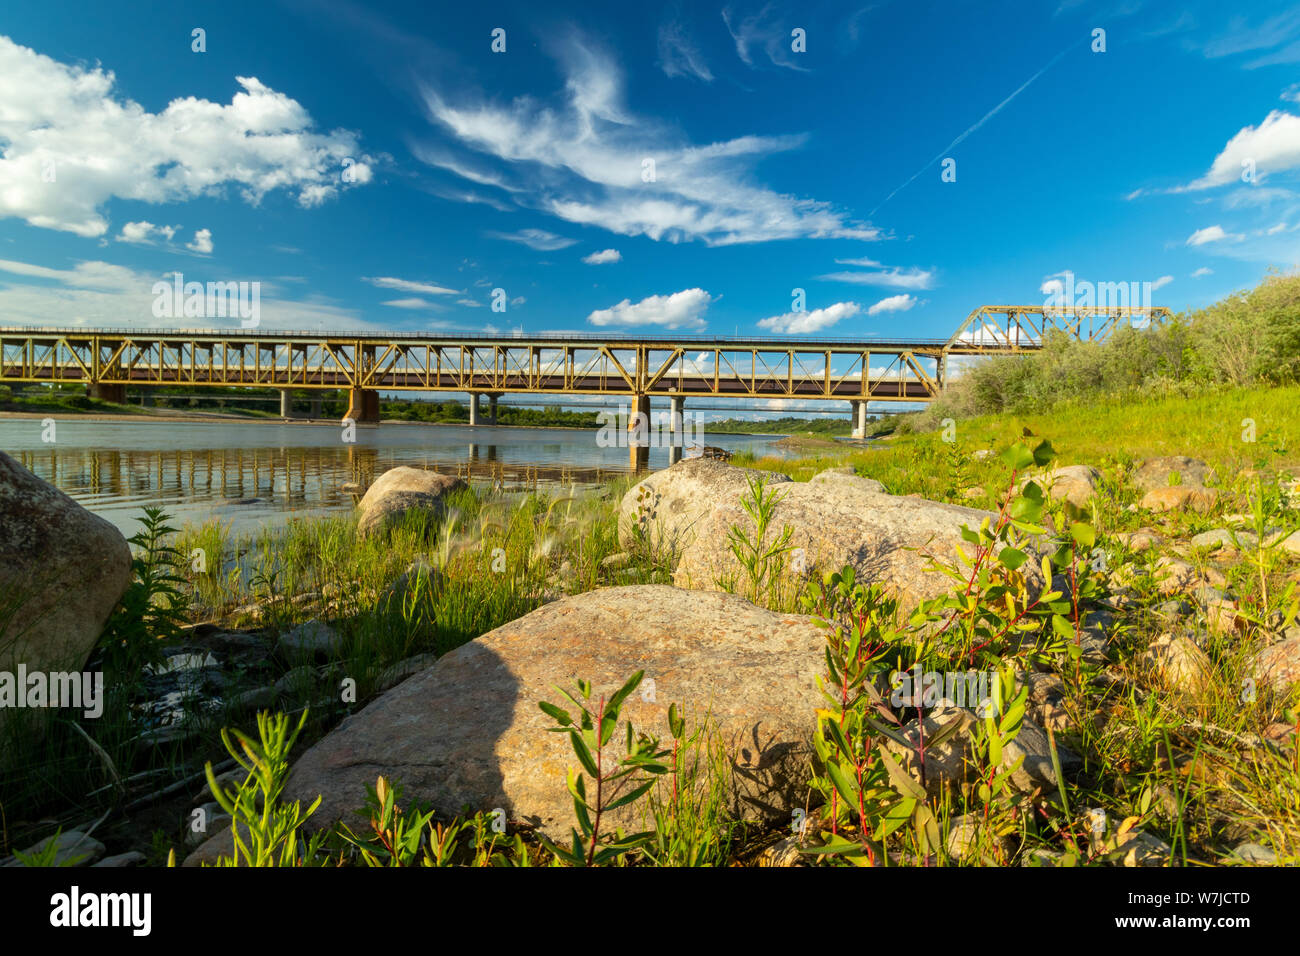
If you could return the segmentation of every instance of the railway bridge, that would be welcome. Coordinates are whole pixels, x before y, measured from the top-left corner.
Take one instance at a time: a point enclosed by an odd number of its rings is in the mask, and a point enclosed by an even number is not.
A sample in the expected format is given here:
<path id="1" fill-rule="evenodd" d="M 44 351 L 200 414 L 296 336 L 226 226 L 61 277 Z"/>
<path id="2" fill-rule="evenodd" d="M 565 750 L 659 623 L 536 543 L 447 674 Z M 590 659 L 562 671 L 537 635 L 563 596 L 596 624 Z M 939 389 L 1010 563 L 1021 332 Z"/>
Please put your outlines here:
<path id="1" fill-rule="evenodd" d="M 358 423 L 378 422 L 380 390 L 468 393 L 471 424 L 481 424 L 480 397 L 489 398 L 488 420 L 494 420 L 497 400 L 503 394 L 604 396 L 627 409 L 630 430 L 647 419 L 653 396 L 668 399 L 673 432 L 678 430 L 689 397 L 850 402 L 856 435 L 864 434 L 868 402 L 922 403 L 936 398 L 947 380 L 952 357 L 1015 354 L 1036 350 L 1053 329 L 1079 339 L 1102 339 L 1122 322 L 1148 322 L 1169 314 L 1165 308 L 1034 306 L 980 306 L 947 338 L 784 338 L 616 335 L 450 336 L 400 332 L 294 332 L 233 329 L 211 331 L 0 327 L 0 384 L 83 382 L 91 396 L 124 403 L 126 387 L 177 385 L 280 388 L 287 418 L 289 390 L 347 389 L 351 397 L 346 417 Z"/>

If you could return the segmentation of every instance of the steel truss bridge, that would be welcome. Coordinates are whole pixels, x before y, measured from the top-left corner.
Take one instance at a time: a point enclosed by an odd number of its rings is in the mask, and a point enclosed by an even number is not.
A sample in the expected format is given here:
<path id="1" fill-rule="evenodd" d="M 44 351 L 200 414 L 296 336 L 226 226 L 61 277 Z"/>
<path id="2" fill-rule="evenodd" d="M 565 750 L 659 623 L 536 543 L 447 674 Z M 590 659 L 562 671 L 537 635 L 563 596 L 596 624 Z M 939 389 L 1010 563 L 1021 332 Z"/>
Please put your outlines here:
<path id="1" fill-rule="evenodd" d="M 1078 339 L 1102 339 L 1126 320 L 1139 325 L 1167 316 L 1169 309 L 1124 307 L 983 306 L 974 310 L 949 339 L 898 339 L 726 338 L 666 335 L 645 337 L 582 335 L 448 337 L 407 333 L 153 330 L 0 328 L 0 384 L 85 382 L 91 395 L 124 402 L 126 386 L 178 386 L 272 387 L 284 390 L 286 414 L 288 390 L 350 389 L 349 417 L 359 422 L 378 420 L 378 390 L 469 393 L 472 424 L 478 422 L 480 395 L 486 394 L 494 409 L 497 397 L 508 392 L 535 395 L 588 394 L 622 400 L 647 413 L 651 396 L 669 398 L 676 416 L 688 397 L 851 401 L 856 421 L 864 422 L 867 402 L 926 402 L 936 398 L 946 382 L 951 357 L 1016 354 L 1039 349 L 1053 329 Z"/>

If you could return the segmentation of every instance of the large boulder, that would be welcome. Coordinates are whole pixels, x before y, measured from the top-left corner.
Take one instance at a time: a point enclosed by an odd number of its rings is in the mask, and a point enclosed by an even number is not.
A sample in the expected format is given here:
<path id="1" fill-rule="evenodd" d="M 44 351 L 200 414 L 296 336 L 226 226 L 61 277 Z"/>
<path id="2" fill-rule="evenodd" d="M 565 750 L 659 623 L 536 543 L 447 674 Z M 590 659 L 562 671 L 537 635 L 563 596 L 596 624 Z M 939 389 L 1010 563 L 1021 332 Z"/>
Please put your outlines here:
<path id="1" fill-rule="evenodd" d="M 369 488 L 359 504 L 361 515 L 358 527 L 358 536 L 363 538 L 383 533 L 412 509 L 427 511 L 434 520 L 440 520 L 445 512 L 445 496 L 450 492 L 466 488 L 466 482 L 458 477 L 418 468 L 399 466 L 384 472 Z"/>
<path id="2" fill-rule="evenodd" d="M 1145 493 L 1169 486 L 1173 475 L 1177 473 L 1179 485 L 1201 487 L 1215 480 L 1215 472 L 1205 461 L 1184 456 L 1163 456 L 1142 461 L 1131 473 L 1130 482 Z"/>
<path id="3" fill-rule="evenodd" d="M 84 668 L 109 616 L 132 581 L 130 546 L 112 523 L 86 510 L 66 494 L 29 472 L 9 456 L 0 451 L 0 672 L 14 672 L 19 663 L 29 671 L 76 671 Z"/>
<path id="4" fill-rule="evenodd" d="M 555 839 L 567 838 L 575 821 L 565 775 L 580 769 L 566 735 L 547 732 L 554 722 L 537 707 L 544 700 L 575 711 L 556 687 L 572 692 L 579 677 L 593 682 L 593 709 L 638 669 L 646 673 L 641 689 L 625 702 L 623 716 L 636 730 L 667 738 L 667 708 L 676 702 L 696 728 L 706 712 L 729 752 L 734 771 L 733 807 L 744 816 L 786 821 L 807 796 L 816 708 L 823 704 L 815 679 L 822 669 L 826 634 L 807 617 L 772 613 L 729 594 L 683 591 L 659 584 L 601 589 L 550 603 L 449 653 L 353 715 L 304 754 L 294 766 L 285 791 L 287 800 L 324 799 L 311 824 L 357 823 L 351 812 L 363 805 L 367 786 L 382 774 L 403 785 L 406 802 L 422 801 L 444 814 L 504 809 L 510 820 L 531 823 Z M 214 837 L 186 861 L 191 866 L 230 851 L 229 832 Z M 644 822 L 634 806 L 614 811 L 608 825 L 640 830 Z M 622 725 L 605 751 L 606 759 L 617 759 L 624 742 Z"/>
<path id="5" fill-rule="evenodd" d="M 1218 493 L 1216 489 L 1184 484 L 1185 485 L 1155 487 L 1146 493 L 1138 504 L 1139 508 L 1156 512 L 1188 510 L 1203 514 L 1211 512 L 1218 501 Z"/>
<path id="6" fill-rule="evenodd" d="M 800 549 L 799 560 L 788 559 L 788 572 L 815 575 L 853 565 L 859 581 L 881 583 L 898 596 L 905 609 L 952 589 L 952 578 L 926 568 L 934 558 L 953 561 L 957 547 L 970 548 L 960 537 L 963 524 L 977 529 L 985 518 L 997 519 L 991 512 L 908 496 L 894 496 L 881 492 L 877 481 L 840 475 L 780 485 L 768 533 L 769 543 L 788 525 L 791 529 L 790 547 Z M 737 526 L 752 536 L 755 523 L 738 501 L 722 501 L 699 524 L 694 540 L 683 552 L 674 574 L 674 583 L 681 588 L 722 589 L 721 582 L 730 581 L 740 586 L 746 574 L 729 547 L 729 530 Z M 1033 574 L 1032 561 L 1024 569 Z"/>
<path id="7" fill-rule="evenodd" d="M 749 479 L 760 477 L 770 484 L 792 482 L 786 475 L 732 466 L 724 462 L 707 458 L 694 458 L 684 460 L 647 477 L 628 491 L 622 499 L 618 530 L 620 543 L 625 548 L 633 547 L 642 538 L 655 550 L 684 548 L 694 540 L 697 526 L 713 507 L 722 501 L 737 501 L 749 490 Z"/>

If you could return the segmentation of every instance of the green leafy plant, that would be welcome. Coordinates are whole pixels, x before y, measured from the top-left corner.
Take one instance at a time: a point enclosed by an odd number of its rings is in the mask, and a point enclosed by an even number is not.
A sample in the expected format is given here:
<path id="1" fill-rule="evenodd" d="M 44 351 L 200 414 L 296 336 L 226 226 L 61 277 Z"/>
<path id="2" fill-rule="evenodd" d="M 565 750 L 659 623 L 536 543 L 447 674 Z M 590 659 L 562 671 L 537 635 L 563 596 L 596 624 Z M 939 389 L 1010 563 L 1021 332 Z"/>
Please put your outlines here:
<path id="1" fill-rule="evenodd" d="M 650 831 L 625 835 L 619 827 L 612 836 L 602 826 L 606 814 L 639 800 L 655 783 L 654 777 L 668 771 L 662 760 L 669 752 L 660 748 L 658 738 L 636 733 L 627 721 L 623 756 L 613 759 L 604 751 L 615 735 L 622 704 L 641 682 L 645 673 L 639 670 L 607 700 L 602 695 L 594 711 L 588 704 L 593 694 L 590 681 L 578 680 L 578 697 L 556 687 L 577 709 L 576 717 L 553 703 L 540 702 L 538 707 L 558 724 L 549 731 L 567 735 L 584 773 L 568 772 L 567 781 L 579 827 L 571 830 L 572 847 L 563 848 L 542 837 L 543 845 L 559 860 L 574 866 L 591 866 L 614 862 L 648 845 L 654 835 Z M 589 796 L 586 780 L 589 775 L 595 792 Z"/>
<path id="2" fill-rule="evenodd" d="M 764 603 L 785 566 L 785 556 L 791 549 L 792 529 L 788 526 L 768 541 L 775 510 L 784 495 L 768 488 L 764 477 L 747 474 L 748 491 L 741 499 L 741 505 L 753 522 L 753 535 L 739 525 L 728 528 L 728 539 L 730 550 L 744 571 L 747 581 L 747 598 L 757 604 Z"/>

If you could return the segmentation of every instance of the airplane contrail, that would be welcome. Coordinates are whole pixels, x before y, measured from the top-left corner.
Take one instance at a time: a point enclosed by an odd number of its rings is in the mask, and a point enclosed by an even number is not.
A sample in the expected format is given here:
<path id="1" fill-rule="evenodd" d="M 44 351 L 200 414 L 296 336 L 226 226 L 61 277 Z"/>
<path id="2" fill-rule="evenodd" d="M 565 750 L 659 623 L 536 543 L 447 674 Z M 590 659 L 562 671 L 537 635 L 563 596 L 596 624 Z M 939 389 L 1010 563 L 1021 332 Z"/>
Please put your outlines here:
<path id="1" fill-rule="evenodd" d="M 997 114 L 1023 91 L 1064 56 L 1076 44 L 1072 44 L 1061 51 L 1048 63 L 974 124 L 962 133 L 902 184 L 896 188 L 866 216 L 870 219 L 882 207 L 936 162 L 943 158 L 955 147 L 984 125 L 987 121 Z"/>

